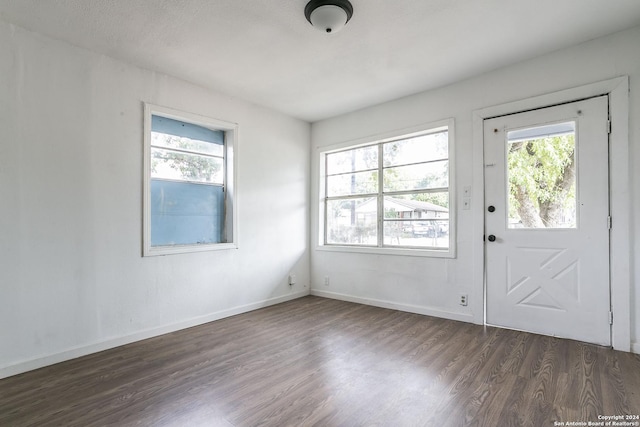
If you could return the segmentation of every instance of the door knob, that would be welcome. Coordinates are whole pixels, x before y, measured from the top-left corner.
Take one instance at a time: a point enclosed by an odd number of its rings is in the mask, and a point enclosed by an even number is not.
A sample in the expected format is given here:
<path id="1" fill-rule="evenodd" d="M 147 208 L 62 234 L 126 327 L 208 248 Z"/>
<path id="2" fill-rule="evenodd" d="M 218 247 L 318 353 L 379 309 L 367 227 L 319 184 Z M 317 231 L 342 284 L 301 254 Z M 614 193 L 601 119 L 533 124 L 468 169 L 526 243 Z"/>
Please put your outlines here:
<path id="1" fill-rule="evenodd" d="M 489 235 L 488 238 L 489 241 L 492 242 L 496 241 L 496 236 L 494 235 Z"/>
<path id="2" fill-rule="evenodd" d="M 495 211 L 495 207 L 493 206 L 489 206 L 488 209 L 489 212 L 493 212 Z"/>

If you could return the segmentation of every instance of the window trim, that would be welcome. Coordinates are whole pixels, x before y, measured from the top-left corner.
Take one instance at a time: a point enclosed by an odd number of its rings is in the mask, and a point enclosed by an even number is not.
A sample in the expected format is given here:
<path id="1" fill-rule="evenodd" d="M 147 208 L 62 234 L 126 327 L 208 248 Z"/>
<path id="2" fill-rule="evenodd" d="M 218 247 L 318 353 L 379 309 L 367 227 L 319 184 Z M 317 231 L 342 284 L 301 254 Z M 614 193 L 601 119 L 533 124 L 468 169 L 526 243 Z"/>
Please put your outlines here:
<path id="1" fill-rule="evenodd" d="M 385 255 L 414 256 L 438 258 L 455 258 L 457 246 L 457 200 L 455 180 L 456 175 L 455 148 L 455 122 L 453 118 L 442 120 L 401 129 L 317 148 L 318 174 L 318 185 L 317 236 L 316 250 L 332 252 L 346 252 Z M 325 244 L 326 222 L 325 208 L 326 202 L 326 155 L 337 152 L 404 139 L 428 133 L 434 133 L 443 128 L 448 128 L 448 145 L 449 179 L 448 189 L 449 197 L 449 249 L 442 249 L 411 247 L 369 246 Z"/>
<path id="2" fill-rule="evenodd" d="M 237 188 L 237 162 L 238 124 L 156 105 L 144 102 L 143 186 L 142 257 L 233 249 L 238 249 L 238 227 Z M 152 116 L 159 116 L 216 130 L 224 131 L 225 175 L 224 179 L 225 195 L 225 224 L 224 231 L 228 241 L 224 243 L 178 245 L 164 246 L 151 246 L 151 122 Z"/>

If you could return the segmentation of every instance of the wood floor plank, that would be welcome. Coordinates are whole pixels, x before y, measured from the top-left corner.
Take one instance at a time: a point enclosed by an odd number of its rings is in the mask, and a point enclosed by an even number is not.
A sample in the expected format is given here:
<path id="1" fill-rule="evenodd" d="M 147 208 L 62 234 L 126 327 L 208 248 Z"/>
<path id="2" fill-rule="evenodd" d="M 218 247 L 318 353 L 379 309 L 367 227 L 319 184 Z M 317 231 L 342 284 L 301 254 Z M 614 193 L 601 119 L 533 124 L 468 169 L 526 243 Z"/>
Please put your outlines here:
<path id="1" fill-rule="evenodd" d="M 556 421 L 597 421 L 597 415 L 640 415 L 640 356 L 581 343 L 520 332 L 481 326 L 316 297 L 304 298 L 98 353 L 31 372 L 0 380 L 0 426 L 226 426 L 551 426 Z"/>

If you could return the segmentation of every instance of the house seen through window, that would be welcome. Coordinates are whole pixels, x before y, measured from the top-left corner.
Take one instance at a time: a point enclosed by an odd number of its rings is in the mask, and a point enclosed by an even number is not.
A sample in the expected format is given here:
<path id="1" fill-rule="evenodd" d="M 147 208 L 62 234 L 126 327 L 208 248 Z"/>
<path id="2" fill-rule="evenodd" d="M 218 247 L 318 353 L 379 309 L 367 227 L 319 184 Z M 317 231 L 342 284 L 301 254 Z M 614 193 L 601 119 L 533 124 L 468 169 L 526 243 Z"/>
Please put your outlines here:
<path id="1" fill-rule="evenodd" d="M 337 151 L 323 153 L 323 169 L 324 245 L 426 249 L 440 251 L 449 249 L 451 245 L 450 236 L 451 217 L 450 206 L 450 142 L 449 127 L 445 126 L 418 133 L 356 147 L 347 147 Z"/>

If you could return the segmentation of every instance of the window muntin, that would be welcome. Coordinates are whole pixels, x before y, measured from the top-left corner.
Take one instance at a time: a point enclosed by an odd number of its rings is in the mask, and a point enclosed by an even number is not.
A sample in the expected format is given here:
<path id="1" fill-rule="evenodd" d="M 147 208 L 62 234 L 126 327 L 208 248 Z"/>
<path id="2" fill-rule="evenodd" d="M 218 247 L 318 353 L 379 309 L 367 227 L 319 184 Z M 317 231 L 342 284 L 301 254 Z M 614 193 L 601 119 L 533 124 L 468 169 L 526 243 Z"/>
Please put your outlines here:
<path id="1" fill-rule="evenodd" d="M 449 213 L 450 202 L 449 185 L 450 181 L 449 160 L 450 140 L 449 125 L 412 135 L 332 152 L 323 153 L 324 167 L 324 233 L 322 246 L 341 246 L 387 248 L 401 248 L 446 251 L 450 250 Z"/>
<path id="2" fill-rule="evenodd" d="M 143 255 L 159 255 L 236 247 L 235 240 L 236 215 L 233 200 L 235 195 L 234 186 L 234 150 L 237 125 L 146 104 L 145 112 L 145 202 Z"/>

